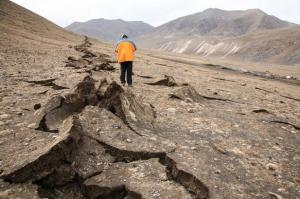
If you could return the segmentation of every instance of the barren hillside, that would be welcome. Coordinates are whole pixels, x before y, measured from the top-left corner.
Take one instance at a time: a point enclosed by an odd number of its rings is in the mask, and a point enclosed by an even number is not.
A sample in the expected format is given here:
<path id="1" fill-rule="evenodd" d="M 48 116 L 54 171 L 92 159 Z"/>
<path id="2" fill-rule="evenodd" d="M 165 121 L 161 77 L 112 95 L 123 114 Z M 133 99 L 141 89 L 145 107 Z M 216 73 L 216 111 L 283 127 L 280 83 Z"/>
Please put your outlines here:
<path id="1" fill-rule="evenodd" d="M 169 52 L 197 55 L 203 57 L 214 57 L 218 59 L 233 59 L 243 61 L 248 61 L 266 63 L 271 63 L 291 65 L 300 65 L 300 27 L 295 27 L 293 28 L 282 29 L 276 30 L 272 30 L 249 34 L 244 36 L 231 38 L 203 37 L 192 36 L 184 38 L 171 38 L 167 39 L 159 38 L 160 42 L 153 42 L 152 38 L 143 39 L 138 44 L 151 48 Z"/>
<path id="2" fill-rule="evenodd" d="M 264 30 L 290 27 L 296 25 L 291 23 L 281 20 L 273 16 L 269 15 L 258 9 L 253 9 L 242 11 L 226 11 L 224 10 L 211 8 L 201 12 L 186 16 L 173 20 L 154 29 L 148 36 L 152 37 L 156 35 L 167 38 L 172 37 L 188 35 L 207 36 L 228 36 L 230 37 L 237 36 Z"/>
<path id="3" fill-rule="evenodd" d="M 271 69 L 269 74 L 244 73 L 215 63 L 195 62 L 194 58 L 187 56 L 173 56 L 155 51 L 139 51 L 134 65 L 134 88 L 119 86 L 119 66 L 115 62 L 114 49 L 112 45 L 104 44 L 86 37 L 80 37 L 65 31 L 42 18 L 6 0 L 0 0 L 1 25 L 0 32 L 0 162 L 0 198 L 115 198 L 184 199 L 233 198 L 239 199 L 268 198 L 280 198 L 297 199 L 300 195 L 300 155 L 299 150 L 300 136 L 300 101 L 299 80 L 282 77 L 280 73 Z"/>
<path id="4" fill-rule="evenodd" d="M 203 57 L 214 57 L 224 59 L 233 59 L 243 61 L 248 61 L 266 63 L 284 64 L 291 65 L 300 64 L 300 59 L 299 54 L 300 46 L 299 42 L 300 30 L 299 26 L 290 23 L 269 15 L 260 10 L 255 9 L 243 11 L 227 11 L 216 9 L 209 9 L 202 12 L 177 19 L 156 28 L 151 32 L 137 38 L 138 44 L 146 48 L 157 49 L 163 51 L 196 55 Z"/>

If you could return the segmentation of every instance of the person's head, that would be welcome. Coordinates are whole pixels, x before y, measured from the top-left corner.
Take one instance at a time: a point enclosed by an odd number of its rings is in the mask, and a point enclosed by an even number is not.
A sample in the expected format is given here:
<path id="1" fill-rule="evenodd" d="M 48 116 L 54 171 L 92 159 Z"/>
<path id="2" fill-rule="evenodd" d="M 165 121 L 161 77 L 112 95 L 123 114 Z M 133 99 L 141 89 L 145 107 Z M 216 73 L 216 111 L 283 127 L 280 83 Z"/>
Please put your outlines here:
<path id="1" fill-rule="evenodd" d="M 125 33 L 122 37 L 122 39 L 127 39 L 128 37 Z"/>

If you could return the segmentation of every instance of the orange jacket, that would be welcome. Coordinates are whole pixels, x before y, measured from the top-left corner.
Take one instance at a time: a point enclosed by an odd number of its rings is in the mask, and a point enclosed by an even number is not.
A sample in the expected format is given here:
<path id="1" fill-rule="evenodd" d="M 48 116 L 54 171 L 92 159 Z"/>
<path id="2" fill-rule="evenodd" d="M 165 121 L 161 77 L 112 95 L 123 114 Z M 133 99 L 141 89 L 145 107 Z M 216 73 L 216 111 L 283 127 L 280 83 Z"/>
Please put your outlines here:
<path id="1" fill-rule="evenodd" d="M 136 51 L 136 47 L 134 43 L 131 41 L 127 39 L 122 39 L 117 45 L 116 50 L 117 54 L 117 58 L 119 63 L 129 61 L 134 61 L 134 52 Z"/>

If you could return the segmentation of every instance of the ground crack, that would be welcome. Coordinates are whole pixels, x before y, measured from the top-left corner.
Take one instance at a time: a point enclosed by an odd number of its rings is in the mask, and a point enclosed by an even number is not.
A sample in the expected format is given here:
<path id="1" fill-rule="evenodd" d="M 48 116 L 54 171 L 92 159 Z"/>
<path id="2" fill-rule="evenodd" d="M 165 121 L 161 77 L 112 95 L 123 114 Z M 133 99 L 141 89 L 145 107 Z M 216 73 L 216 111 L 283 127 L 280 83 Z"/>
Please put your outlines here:
<path id="1" fill-rule="evenodd" d="M 289 122 L 277 120 L 272 120 L 268 122 L 272 123 L 283 124 L 289 125 L 293 127 L 297 130 L 300 130 L 300 126 L 298 126 Z"/>
<path id="2" fill-rule="evenodd" d="M 94 139 L 101 145 L 105 148 L 107 153 L 108 153 L 116 158 L 115 162 L 122 162 L 129 163 L 141 160 L 148 160 L 154 158 L 158 158 L 160 163 L 166 167 L 167 176 L 169 180 L 182 185 L 185 189 L 189 191 L 191 195 L 198 199 L 209 199 L 209 189 L 196 177 L 194 175 L 179 168 L 176 161 L 171 158 L 167 153 L 163 152 L 154 152 L 142 151 L 138 152 L 119 149 L 108 144 L 102 141 L 89 136 L 92 139 Z"/>

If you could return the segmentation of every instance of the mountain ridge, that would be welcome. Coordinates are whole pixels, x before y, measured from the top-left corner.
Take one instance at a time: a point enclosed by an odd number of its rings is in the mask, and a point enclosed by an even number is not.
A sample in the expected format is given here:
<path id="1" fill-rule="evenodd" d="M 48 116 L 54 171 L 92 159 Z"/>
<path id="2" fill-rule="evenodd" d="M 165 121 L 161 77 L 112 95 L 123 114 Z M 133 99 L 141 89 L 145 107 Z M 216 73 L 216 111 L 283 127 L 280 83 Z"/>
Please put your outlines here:
<path id="1" fill-rule="evenodd" d="M 259 9 L 239 10 L 228 11 L 214 8 L 211 8 L 206 10 L 189 15 L 177 18 L 157 27 L 151 34 L 155 33 L 160 34 L 170 34 L 170 33 L 190 35 L 211 36 L 237 36 L 241 35 L 246 34 L 260 30 L 283 28 L 292 26 L 296 25 L 286 21 L 284 21 L 271 15 L 266 14 L 266 13 Z"/>
<path id="2" fill-rule="evenodd" d="M 197 55 L 205 57 L 211 56 L 218 57 L 223 59 L 228 58 L 237 59 L 243 61 L 266 62 L 281 64 L 300 64 L 300 57 L 286 49 L 293 49 L 296 53 L 300 47 L 298 40 L 300 34 L 300 30 L 298 25 L 288 22 L 267 14 L 261 10 L 257 9 L 251 9 L 244 11 L 227 11 L 219 9 L 207 9 L 205 11 L 182 17 L 171 21 L 158 27 L 149 33 L 136 38 L 137 44 L 145 48 L 158 49 L 163 51 Z M 260 49 L 266 49 L 263 53 Z"/>
<path id="3" fill-rule="evenodd" d="M 114 42 L 120 38 L 122 34 L 126 34 L 130 36 L 131 37 L 136 37 L 147 32 L 153 28 L 155 28 L 154 27 L 142 21 L 126 21 L 122 19 L 108 19 L 101 18 L 97 19 L 92 19 L 85 22 L 75 22 L 66 27 L 66 29 L 74 32 L 79 34 L 83 34 L 97 39 L 109 42 Z"/>

